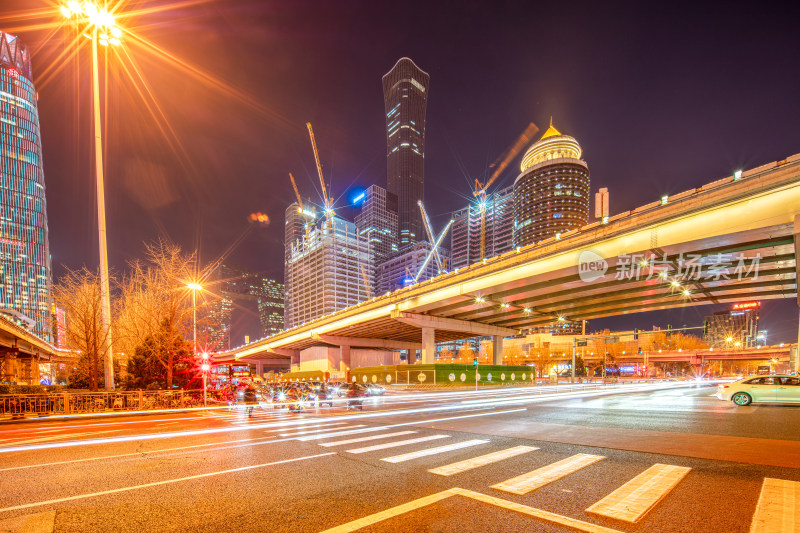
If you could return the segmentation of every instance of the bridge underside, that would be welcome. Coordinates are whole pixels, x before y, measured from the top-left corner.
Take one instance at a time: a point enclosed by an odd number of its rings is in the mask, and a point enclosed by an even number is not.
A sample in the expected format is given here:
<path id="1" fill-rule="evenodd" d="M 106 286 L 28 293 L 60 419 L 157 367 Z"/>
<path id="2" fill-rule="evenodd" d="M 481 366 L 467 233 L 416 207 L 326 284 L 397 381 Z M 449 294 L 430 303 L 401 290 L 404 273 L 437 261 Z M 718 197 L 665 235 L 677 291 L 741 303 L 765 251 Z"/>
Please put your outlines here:
<path id="1" fill-rule="evenodd" d="M 745 299 L 766 299 L 797 297 L 797 275 L 793 223 L 776 226 L 674 245 L 626 252 L 623 258 L 607 258 L 608 270 L 604 277 L 588 283 L 582 280 L 576 268 L 568 268 L 482 289 L 479 293 L 462 295 L 415 310 L 422 313 L 463 320 L 475 321 L 515 329 L 551 324 L 562 318 L 569 320 L 581 320 L 697 305 L 736 302 Z M 692 273 L 701 272 L 699 279 L 681 279 L 679 257 L 693 258 L 693 264 L 698 265 Z M 656 264 L 640 265 L 653 256 L 657 259 Z M 738 271 L 740 257 L 746 258 Z"/>

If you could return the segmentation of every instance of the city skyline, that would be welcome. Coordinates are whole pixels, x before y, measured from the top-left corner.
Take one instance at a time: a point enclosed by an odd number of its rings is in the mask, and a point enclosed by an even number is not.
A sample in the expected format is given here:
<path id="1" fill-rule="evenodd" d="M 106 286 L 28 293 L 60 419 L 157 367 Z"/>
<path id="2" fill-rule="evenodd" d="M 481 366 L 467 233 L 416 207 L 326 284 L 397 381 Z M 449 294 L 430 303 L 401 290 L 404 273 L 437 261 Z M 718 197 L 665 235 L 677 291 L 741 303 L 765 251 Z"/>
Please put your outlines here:
<path id="1" fill-rule="evenodd" d="M 485 166 L 530 119 L 542 127 L 553 114 L 561 128 L 580 140 L 592 169 L 592 193 L 605 186 L 613 193 L 612 215 L 664 195 L 679 192 L 725 175 L 797 152 L 791 117 L 797 115 L 797 102 L 790 97 L 797 75 L 785 72 L 774 48 L 792 42 L 789 25 L 751 7 L 719 13 L 707 6 L 692 10 L 696 24 L 687 25 L 677 9 L 628 10 L 611 15 L 594 5 L 570 13 L 570 23 L 543 27 L 526 48 L 515 44 L 528 33 L 526 7 L 475 5 L 475 10 L 444 36 L 433 31 L 445 15 L 430 12 L 424 21 L 402 13 L 394 24 L 403 23 L 417 31 L 391 30 L 379 7 L 354 6 L 308 11 L 301 6 L 284 8 L 279 22 L 271 22 L 274 13 L 252 1 L 223 9 L 228 19 L 208 7 L 186 8 L 151 16 L 145 36 L 282 111 L 267 119 L 234 100 L 224 101 L 202 84 L 169 91 L 179 77 L 146 58 L 154 91 L 199 168 L 186 172 L 155 131 L 121 126 L 145 114 L 134 88 L 115 70 L 109 90 L 108 173 L 110 261 L 117 270 L 141 252 L 142 242 L 162 233 L 192 250 L 199 244 L 201 258 L 213 257 L 242 231 L 249 212 L 265 211 L 273 221 L 267 230 L 252 233 L 234 255 L 235 261 L 281 279 L 282 261 L 268 249 L 282 245 L 282 211 L 294 199 L 285 172 L 294 171 L 304 196 L 316 197 L 314 172 L 302 124 L 310 119 L 319 131 L 321 155 L 336 197 L 344 197 L 351 186 L 384 182 L 385 128 L 380 78 L 399 57 L 410 56 L 430 73 L 436 87 L 429 103 L 426 154 L 427 194 L 427 206 L 436 226 L 470 199 L 472 179 L 485 176 Z M 48 188 L 59 201 L 49 203 L 54 271 L 96 262 L 92 209 L 75 210 L 79 198 L 92 197 L 83 142 L 88 126 L 86 110 L 64 104 L 78 101 L 71 68 L 49 77 L 40 92 L 45 161 L 49 176 Z M 246 74 L 205 45 L 222 38 L 251 62 Z M 36 64 L 48 64 L 54 59 L 59 43 L 46 43 L 43 34 L 31 30 L 25 39 L 38 45 Z M 762 313 L 763 322 L 786 315 L 790 302 L 768 302 Z M 673 321 L 701 322 L 705 309 L 688 309 Z M 210 112 L 212 102 L 243 130 L 236 132 Z M 353 37 L 344 31 L 357 12 L 365 31 Z M 258 27 L 281 28 L 280 41 L 250 30 Z M 680 62 L 670 36 L 674 28 L 681 28 Z M 467 39 L 480 27 L 491 49 Z M 540 16 L 558 21 L 562 10 L 550 5 Z M 180 45 L 189 33 L 201 40 L 193 48 Z M 322 75 L 341 82 L 328 86 L 312 83 Z M 233 150 L 213 151 L 204 148 L 225 141 Z M 513 182 L 513 171 L 497 181 L 498 189 Z M 167 34 L 160 30 L 158 22 L 179 23 Z M 381 34 L 385 47 L 365 46 Z M 28 9 L 28 2 L 12 2 L 10 9 Z M 654 32 L 625 31 L 656 24 Z M 793 323 L 778 327 L 793 335 Z M 188 135 L 207 124 L 201 136 Z M 734 36 L 750 34 L 747 44 Z M 255 57 L 273 58 L 263 66 Z M 724 97 L 708 101 L 718 89 Z M 468 75 L 490 70 L 488 77 Z M 190 113 L 182 103 L 195 103 Z"/>

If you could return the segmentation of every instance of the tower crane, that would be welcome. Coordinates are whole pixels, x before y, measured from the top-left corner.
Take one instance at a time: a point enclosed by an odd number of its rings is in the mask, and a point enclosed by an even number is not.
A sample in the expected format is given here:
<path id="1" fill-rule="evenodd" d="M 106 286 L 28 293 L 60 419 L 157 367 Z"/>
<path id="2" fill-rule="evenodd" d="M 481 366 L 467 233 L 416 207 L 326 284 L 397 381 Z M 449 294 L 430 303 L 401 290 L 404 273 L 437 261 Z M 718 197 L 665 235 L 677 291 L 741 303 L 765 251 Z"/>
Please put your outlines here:
<path id="1" fill-rule="evenodd" d="M 480 220 L 480 256 L 481 260 L 485 258 L 486 211 L 486 201 L 487 191 L 490 186 L 508 166 L 511 162 L 530 142 L 539 129 L 532 121 L 513 144 L 506 149 L 489 168 L 494 170 L 484 185 L 477 178 L 475 181 L 475 188 L 473 192 L 473 196 L 479 198 Z"/>
<path id="2" fill-rule="evenodd" d="M 424 207 L 422 201 L 417 201 L 418 205 L 421 211 L 424 226 L 428 239 L 431 244 L 435 243 L 435 238 L 430 220 Z M 446 267 L 438 251 L 438 248 L 434 248 L 432 252 L 438 268 L 440 272 Z"/>
<path id="3" fill-rule="evenodd" d="M 290 171 L 289 175 L 292 185 L 294 191 L 296 196 L 299 207 L 300 214 L 307 218 L 312 218 L 312 215 L 306 212 L 303 202 L 294 178 Z M 308 242 L 310 228 L 308 220 L 306 221 L 304 225 L 306 242 Z"/>
<path id="4" fill-rule="evenodd" d="M 326 220 L 326 228 L 331 229 L 331 220 L 335 213 L 332 206 L 332 202 L 328 195 L 327 190 L 323 176 L 320 160 L 313 130 L 311 123 L 309 121 L 306 125 L 308 130 L 313 151 L 321 187 L 323 197 L 325 218 Z"/>

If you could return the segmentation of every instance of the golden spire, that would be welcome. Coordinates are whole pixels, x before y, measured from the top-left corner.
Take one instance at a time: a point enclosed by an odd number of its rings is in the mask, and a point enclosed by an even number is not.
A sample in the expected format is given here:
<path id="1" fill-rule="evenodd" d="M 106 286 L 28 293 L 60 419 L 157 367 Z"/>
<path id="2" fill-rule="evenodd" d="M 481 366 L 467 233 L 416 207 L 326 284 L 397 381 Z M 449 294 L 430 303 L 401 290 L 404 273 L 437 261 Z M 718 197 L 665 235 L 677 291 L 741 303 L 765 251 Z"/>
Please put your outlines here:
<path id="1" fill-rule="evenodd" d="M 550 123 L 549 127 L 545 133 L 544 133 L 540 139 L 541 140 L 553 136 L 560 136 L 561 134 L 558 130 L 553 127 L 552 120 L 552 115 L 550 118 Z"/>

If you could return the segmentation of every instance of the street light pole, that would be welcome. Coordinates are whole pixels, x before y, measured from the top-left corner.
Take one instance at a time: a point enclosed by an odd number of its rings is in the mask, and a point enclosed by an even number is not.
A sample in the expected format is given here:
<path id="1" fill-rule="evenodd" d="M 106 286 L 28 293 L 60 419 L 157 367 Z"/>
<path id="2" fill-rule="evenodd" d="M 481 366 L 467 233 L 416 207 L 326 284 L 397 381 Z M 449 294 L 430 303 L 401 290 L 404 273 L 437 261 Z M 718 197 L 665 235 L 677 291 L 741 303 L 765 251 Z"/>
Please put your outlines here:
<path id="1" fill-rule="evenodd" d="M 92 86 L 95 163 L 95 172 L 97 199 L 99 255 L 101 303 L 101 323 L 106 336 L 104 363 L 105 390 L 114 390 L 113 354 L 109 274 L 105 209 L 101 119 L 100 106 L 98 44 L 109 45 L 119 45 L 122 32 L 114 23 L 114 16 L 105 9 L 100 9 L 96 4 L 87 1 L 82 4 L 72 2 L 61 7 L 62 14 L 68 19 L 91 26 L 92 66 Z"/>
<path id="2" fill-rule="evenodd" d="M 102 324 L 107 336 L 104 361 L 105 379 L 105 390 L 114 390 L 113 357 L 111 323 L 110 286 L 109 277 L 104 192 L 104 181 L 102 147 L 102 137 L 100 107 L 98 53 L 98 29 L 95 24 L 92 33 L 92 89 L 93 95 L 95 170 L 97 198 L 101 295 L 102 301 L 101 314 Z"/>

